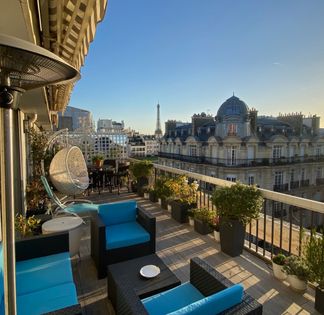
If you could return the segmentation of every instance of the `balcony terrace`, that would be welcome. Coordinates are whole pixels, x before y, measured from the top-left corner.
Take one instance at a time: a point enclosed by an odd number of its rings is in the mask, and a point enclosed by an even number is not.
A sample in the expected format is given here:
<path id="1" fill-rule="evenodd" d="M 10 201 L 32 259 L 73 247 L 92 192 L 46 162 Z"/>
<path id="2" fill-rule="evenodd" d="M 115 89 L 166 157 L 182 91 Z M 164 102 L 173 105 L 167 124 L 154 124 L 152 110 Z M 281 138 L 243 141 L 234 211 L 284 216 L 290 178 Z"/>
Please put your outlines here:
<path id="1" fill-rule="evenodd" d="M 198 256 L 205 260 L 228 278 L 235 283 L 242 283 L 246 291 L 263 305 L 263 314 L 317 314 L 314 308 L 314 290 L 310 287 L 304 294 L 296 293 L 290 289 L 287 282 L 281 282 L 273 277 L 271 268 L 268 262 L 253 255 L 249 248 L 249 242 L 246 241 L 246 248 L 241 256 L 233 258 L 221 252 L 219 243 L 215 241 L 211 235 L 203 236 L 195 232 L 189 224 L 180 224 L 171 218 L 167 210 L 162 210 L 158 203 L 153 203 L 123 189 L 120 195 L 106 192 L 100 194 L 93 192 L 88 198 L 97 203 L 134 199 L 157 219 L 157 226 L 156 251 L 158 255 L 176 275 L 183 282 L 189 280 L 189 259 L 193 257 Z M 115 314 L 112 306 L 107 297 L 107 279 L 97 280 L 95 267 L 90 255 L 90 244 L 89 221 L 87 221 L 81 247 L 81 261 L 75 260 L 73 264 L 74 277 L 77 285 L 78 297 L 85 315 Z"/>

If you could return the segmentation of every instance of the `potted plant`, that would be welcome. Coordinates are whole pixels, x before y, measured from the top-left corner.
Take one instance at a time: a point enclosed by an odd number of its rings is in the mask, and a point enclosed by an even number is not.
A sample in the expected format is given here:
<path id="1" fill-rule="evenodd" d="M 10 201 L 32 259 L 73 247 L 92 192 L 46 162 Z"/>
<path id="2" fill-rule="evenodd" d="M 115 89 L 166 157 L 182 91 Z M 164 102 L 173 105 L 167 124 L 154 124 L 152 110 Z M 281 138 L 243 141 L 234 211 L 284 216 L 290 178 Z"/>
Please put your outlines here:
<path id="1" fill-rule="evenodd" d="M 155 189 L 159 204 L 160 204 L 163 209 L 167 209 L 168 202 L 171 200 L 173 193 L 170 183 L 171 180 L 172 182 L 172 179 L 166 176 L 160 176 L 156 181 L 155 185 Z"/>
<path id="2" fill-rule="evenodd" d="M 194 209 L 189 209 L 188 212 L 189 225 L 192 226 L 194 226 Z"/>
<path id="3" fill-rule="evenodd" d="M 275 277 L 280 280 L 283 280 L 287 278 L 287 274 L 284 272 L 283 267 L 285 263 L 286 260 L 286 256 L 282 253 L 276 254 L 278 255 L 273 256 L 272 261 L 273 272 Z"/>
<path id="4" fill-rule="evenodd" d="M 315 290 L 315 309 L 322 314 L 324 314 L 324 237 L 322 232 L 318 233 L 314 230 L 309 237 L 307 237 L 303 247 L 304 249 L 304 255 L 305 259 L 310 271 L 310 280 L 318 284 Z"/>
<path id="5" fill-rule="evenodd" d="M 180 223 L 184 223 L 188 222 L 188 210 L 197 207 L 197 202 L 196 204 L 197 196 L 197 191 L 199 186 L 196 181 L 189 183 L 187 176 L 176 176 L 170 184 L 173 195 L 172 198 L 173 199 L 171 203 L 172 207 L 172 212 L 171 217 Z"/>
<path id="6" fill-rule="evenodd" d="M 287 279 L 292 289 L 299 292 L 304 291 L 307 289 L 307 280 L 309 279 L 310 273 L 309 267 L 307 265 L 305 261 L 302 257 L 301 257 L 293 255 L 287 257 L 285 261 L 285 265 L 283 267 L 284 271 L 288 274 Z"/>
<path id="7" fill-rule="evenodd" d="M 211 224 L 216 215 L 214 210 L 212 210 L 204 207 L 202 208 L 197 208 L 193 210 L 194 216 L 194 227 L 195 231 L 203 235 L 205 235 L 213 232 L 213 230 L 211 226 Z"/>
<path id="8" fill-rule="evenodd" d="M 149 195 L 149 200 L 152 202 L 157 202 L 158 200 L 157 194 L 156 190 L 152 187 L 150 187 L 148 191 Z"/>
<path id="9" fill-rule="evenodd" d="M 102 167 L 103 166 L 104 156 L 100 155 L 95 155 L 92 157 L 92 161 L 94 165 L 98 168 Z"/>
<path id="10" fill-rule="evenodd" d="M 245 226 L 253 219 L 257 219 L 263 204 L 263 199 L 259 190 L 254 186 L 249 186 L 238 183 L 232 184 L 234 185 L 217 188 L 213 193 L 211 199 L 213 204 L 216 206 L 217 212 L 220 218 L 220 239 L 222 251 L 233 257 L 242 254 L 245 235 Z"/>
<path id="11" fill-rule="evenodd" d="M 34 215 L 27 218 L 21 214 L 17 214 L 15 218 L 15 226 L 16 230 L 18 233 L 18 237 L 22 238 L 40 233 L 40 224 L 41 220 L 40 219 L 36 219 Z"/>
<path id="12" fill-rule="evenodd" d="M 149 184 L 149 178 L 152 173 L 153 167 L 153 165 L 151 161 L 145 160 L 141 160 L 130 165 L 130 170 L 137 183 L 137 191 L 142 197 L 144 193 L 143 190 L 143 186 L 145 186 Z"/>
<path id="13" fill-rule="evenodd" d="M 143 186 L 142 189 L 144 197 L 144 199 L 149 200 L 149 186 Z"/>
<path id="14" fill-rule="evenodd" d="M 216 214 L 211 223 L 211 226 L 214 232 L 214 237 L 217 242 L 220 242 L 220 225 L 219 216 Z"/>

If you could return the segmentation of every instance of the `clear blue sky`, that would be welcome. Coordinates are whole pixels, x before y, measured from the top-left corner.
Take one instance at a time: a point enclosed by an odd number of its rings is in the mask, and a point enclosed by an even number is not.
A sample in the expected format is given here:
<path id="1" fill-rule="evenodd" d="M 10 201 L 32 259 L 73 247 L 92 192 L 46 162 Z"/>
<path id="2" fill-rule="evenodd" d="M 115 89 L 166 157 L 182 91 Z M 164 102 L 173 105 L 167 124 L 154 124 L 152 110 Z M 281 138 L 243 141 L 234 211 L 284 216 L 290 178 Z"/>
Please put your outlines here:
<path id="1" fill-rule="evenodd" d="M 91 46 L 82 71 L 82 79 L 76 84 L 69 105 L 90 110 L 96 119 L 107 118 L 119 121 L 124 120 L 126 125 L 145 133 L 154 133 L 156 121 L 156 103 L 160 101 L 162 129 L 166 120 L 171 119 L 190 121 L 193 114 L 204 111 L 216 116 L 219 106 L 234 93 L 251 107 L 257 108 L 260 114 L 276 115 L 280 112 L 299 112 L 317 114 L 322 117 L 320 125 L 324 126 L 324 0 L 274 0 L 270 1 L 250 0 L 109 0 L 105 18 L 98 26 L 95 39 Z"/>

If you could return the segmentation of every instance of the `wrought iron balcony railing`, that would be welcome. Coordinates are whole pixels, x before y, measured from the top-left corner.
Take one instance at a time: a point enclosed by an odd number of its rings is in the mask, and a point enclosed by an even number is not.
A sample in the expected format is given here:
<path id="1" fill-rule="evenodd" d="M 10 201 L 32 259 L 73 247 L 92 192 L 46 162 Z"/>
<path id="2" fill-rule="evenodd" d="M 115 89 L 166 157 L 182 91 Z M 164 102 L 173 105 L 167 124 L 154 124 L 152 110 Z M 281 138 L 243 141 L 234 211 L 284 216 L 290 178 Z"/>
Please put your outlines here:
<path id="1" fill-rule="evenodd" d="M 158 154 L 159 157 L 164 158 L 173 159 L 185 162 L 194 163 L 205 164 L 209 164 L 218 166 L 235 167 L 249 167 L 260 166 L 281 165 L 292 164 L 296 163 L 319 162 L 324 162 L 324 156 L 317 156 L 297 157 L 293 157 L 285 158 L 287 157 L 275 158 L 268 158 L 246 159 L 227 159 L 210 157 L 202 156 L 192 156 L 172 153 L 160 152 Z"/>

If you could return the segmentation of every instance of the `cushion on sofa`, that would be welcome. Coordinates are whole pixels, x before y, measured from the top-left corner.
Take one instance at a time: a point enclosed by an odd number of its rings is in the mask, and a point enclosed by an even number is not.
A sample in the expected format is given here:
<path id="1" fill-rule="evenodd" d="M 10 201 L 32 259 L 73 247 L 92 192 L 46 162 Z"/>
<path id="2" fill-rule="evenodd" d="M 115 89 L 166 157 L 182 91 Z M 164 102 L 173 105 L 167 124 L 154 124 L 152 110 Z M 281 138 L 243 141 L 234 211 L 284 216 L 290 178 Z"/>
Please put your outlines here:
<path id="1" fill-rule="evenodd" d="M 79 203 L 81 204 L 74 204 L 65 208 L 65 210 L 69 211 L 74 213 L 81 214 L 85 212 L 92 211 L 98 212 L 98 209 L 99 205 L 97 204 L 83 203 Z"/>
<path id="2" fill-rule="evenodd" d="M 26 260 L 20 261 L 16 263 L 17 294 L 20 295 L 48 288 L 62 284 L 73 282 L 72 270 L 71 265 L 69 252 L 62 253 Z"/>
<path id="3" fill-rule="evenodd" d="M 17 299 L 17 305 L 18 315 L 37 315 L 61 309 L 73 305 L 78 304 L 76 289 L 74 283 L 67 283 L 61 285 L 55 286 L 42 290 L 18 296 Z"/>
<path id="4" fill-rule="evenodd" d="M 243 297 L 243 287 L 241 284 L 237 284 L 218 292 L 210 296 L 206 297 L 201 300 L 195 302 L 168 314 L 169 315 L 202 315 L 200 314 L 209 315 L 213 315 L 218 314 L 241 302 Z"/>
<path id="5" fill-rule="evenodd" d="M 105 230 L 106 236 L 106 248 L 107 250 L 124 247 L 147 242 L 150 240 L 150 234 L 139 224 L 135 221 L 129 222 L 121 224 L 111 225 L 107 226 Z"/>
<path id="6" fill-rule="evenodd" d="M 200 291 L 194 287 L 191 283 L 188 282 L 174 288 L 147 298 L 143 299 L 142 302 L 145 308 L 150 315 L 164 315 L 179 309 L 181 309 L 189 304 L 193 303 L 204 298 Z M 203 315 L 204 313 L 199 314 Z"/>
<path id="7" fill-rule="evenodd" d="M 103 204 L 99 205 L 98 209 L 99 215 L 103 221 L 106 226 L 124 223 L 134 221 L 136 220 L 137 210 L 137 205 L 136 201 L 132 200 L 131 201 L 127 201 L 112 203 Z"/>

